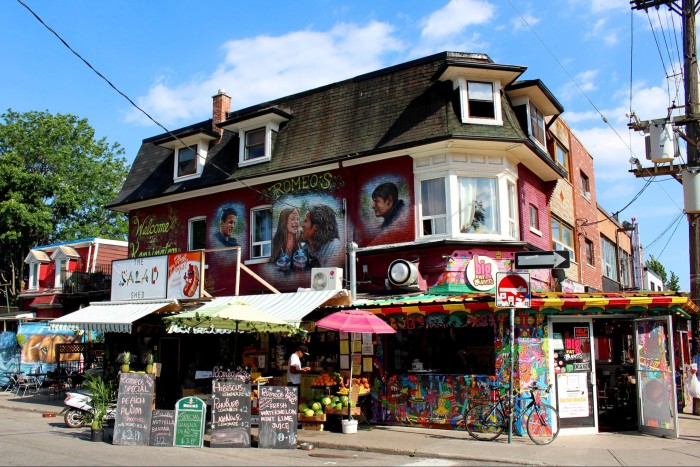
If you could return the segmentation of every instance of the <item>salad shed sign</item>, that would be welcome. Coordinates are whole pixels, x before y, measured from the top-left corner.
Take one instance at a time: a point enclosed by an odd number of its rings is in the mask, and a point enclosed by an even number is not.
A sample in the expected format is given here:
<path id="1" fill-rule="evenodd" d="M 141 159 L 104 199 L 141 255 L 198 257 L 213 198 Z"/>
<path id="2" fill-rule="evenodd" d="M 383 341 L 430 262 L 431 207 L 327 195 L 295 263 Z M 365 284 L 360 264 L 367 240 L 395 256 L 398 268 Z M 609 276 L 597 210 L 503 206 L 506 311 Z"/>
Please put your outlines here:
<path id="1" fill-rule="evenodd" d="M 202 264 L 203 256 L 201 251 L 112 261 L 111 300 L 116 301 L 154 299 L 170 299 L 199 298 L 204 280 Z"/>

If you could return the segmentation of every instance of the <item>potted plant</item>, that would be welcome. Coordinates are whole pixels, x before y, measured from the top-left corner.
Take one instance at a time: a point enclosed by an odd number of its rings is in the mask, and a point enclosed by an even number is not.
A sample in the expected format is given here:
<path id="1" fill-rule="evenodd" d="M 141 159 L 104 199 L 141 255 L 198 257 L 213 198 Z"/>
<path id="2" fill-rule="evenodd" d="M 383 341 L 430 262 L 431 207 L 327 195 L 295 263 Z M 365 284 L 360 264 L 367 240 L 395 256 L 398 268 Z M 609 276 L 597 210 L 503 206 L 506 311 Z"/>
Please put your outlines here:
<path id="1" fill-rule="evenodd" d="M 129 372 L 130 367 L 131 355 L 129 351 L 124 351 L 121 355 L 121 357 L 119 363 L 121 363 L 121 372 L 124 373 Z"/>
<path id="2" fill-rule="evenodd" d="M 153 368 L 154 358 L 152 353 L 149 353 L 146 360 L 146 370 L 145 370 L 147 374 L 152 374 L 153 372 Z"/>
<path id="3" fill-rule="evenodd" d="M 104 436 L 104 426 L 109 408 L 115 396 L 114 381 L 107 382 L 99 375 L 87 374 L 83 383 L 83 388 L 91 393 L 91 402 L 92 410 L 85 415 L 85 422 L 90 424 L 91 428 L 91 441 L 102 441 Z"/>

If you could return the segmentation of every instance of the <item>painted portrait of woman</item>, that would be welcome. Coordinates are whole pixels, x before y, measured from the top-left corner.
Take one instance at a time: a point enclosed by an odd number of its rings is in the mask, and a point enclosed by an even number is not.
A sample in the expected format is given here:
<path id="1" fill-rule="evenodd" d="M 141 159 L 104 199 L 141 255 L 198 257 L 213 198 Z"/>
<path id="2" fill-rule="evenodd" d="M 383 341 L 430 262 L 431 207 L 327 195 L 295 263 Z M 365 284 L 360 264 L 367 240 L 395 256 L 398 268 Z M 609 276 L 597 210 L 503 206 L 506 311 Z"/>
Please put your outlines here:
<path id="1" fill-rule="evenodd" d="M 294 207 L 285 207 L 280 211 L 277 230 L 272 240 L 272 251 L 271 262 L 275 263 L 280 270 L 289 270 L 292 266 L 292 259 L 295 252 L 300 248 L 299 243 L 300 239 L 299 220 L 300 215 L 298 209 Z"/>

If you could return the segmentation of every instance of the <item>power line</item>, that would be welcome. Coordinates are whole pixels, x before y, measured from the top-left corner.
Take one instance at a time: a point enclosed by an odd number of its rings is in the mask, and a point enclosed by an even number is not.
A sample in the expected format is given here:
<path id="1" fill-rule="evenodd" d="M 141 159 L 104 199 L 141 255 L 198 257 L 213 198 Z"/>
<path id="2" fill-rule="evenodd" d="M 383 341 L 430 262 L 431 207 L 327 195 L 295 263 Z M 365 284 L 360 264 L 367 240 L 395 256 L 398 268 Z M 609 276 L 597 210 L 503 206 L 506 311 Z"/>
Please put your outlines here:
<path id="1" fill-rule="evenodd" d="M 178 141 L 184 147 L 188 147 L 182 140 L 135 103 L 134 101 L 112 83 L 109 79 L 96 69 L 84 58 L 76 51 L 52 28 L 48 25 L 27 5 L 21 0 L 16 0 L 23 6 L 49 31 L 67 48 L 97 75 L 102 79 L 113 89 L 130 103 L 134 107 L 159 127 L 163 129 L 166 133 Z M 211 161 L 206 163 L 217 169 L 227 176 L 240 183 L 245 187 L 268 199 L 270 196 L 250 186 L 234 175 L 229 173 Z M 280 203 L 299 209 L 299 207 L 283 201 Z M 202 158 L 197 149 L 196 154 L 198 158 Z"/>

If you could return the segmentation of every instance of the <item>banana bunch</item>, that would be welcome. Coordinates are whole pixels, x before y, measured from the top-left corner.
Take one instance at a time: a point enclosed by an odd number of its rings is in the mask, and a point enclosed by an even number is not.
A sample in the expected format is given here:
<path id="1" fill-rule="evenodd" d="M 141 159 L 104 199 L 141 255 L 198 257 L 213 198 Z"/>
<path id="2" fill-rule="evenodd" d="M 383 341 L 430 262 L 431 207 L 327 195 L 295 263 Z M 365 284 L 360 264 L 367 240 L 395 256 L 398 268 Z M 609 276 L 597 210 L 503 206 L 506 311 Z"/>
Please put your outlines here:
<path id="1" fill-rule="evenodd" d="M 339 395 L 347 395 L 349 394 L 349 390 L 346 388 L 342 388 L 336 393 Z"/>

